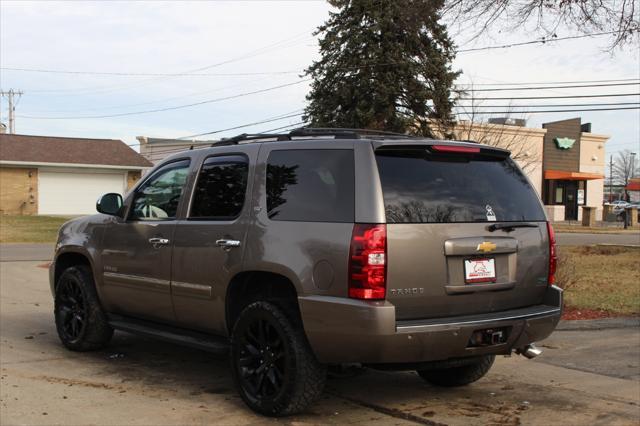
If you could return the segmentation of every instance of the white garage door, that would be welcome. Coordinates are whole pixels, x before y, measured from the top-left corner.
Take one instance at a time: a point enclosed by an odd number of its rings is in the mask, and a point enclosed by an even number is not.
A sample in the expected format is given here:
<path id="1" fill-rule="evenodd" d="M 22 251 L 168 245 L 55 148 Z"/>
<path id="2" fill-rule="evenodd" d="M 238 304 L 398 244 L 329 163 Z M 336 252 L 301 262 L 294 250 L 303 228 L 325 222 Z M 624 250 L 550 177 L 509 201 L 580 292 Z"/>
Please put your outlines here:
<path id="1" fill-rule="evenodd" d="M 95 206 L 97 199 L 103 194 L 110 192 L 123 193 L 125 182 L 125 172 L 116 173 L 67 172 L 44 171 L 40 170 L 38 174 L 38 213 L 45 215 L 73 215 L 92 214 L 96 213 Z"/>

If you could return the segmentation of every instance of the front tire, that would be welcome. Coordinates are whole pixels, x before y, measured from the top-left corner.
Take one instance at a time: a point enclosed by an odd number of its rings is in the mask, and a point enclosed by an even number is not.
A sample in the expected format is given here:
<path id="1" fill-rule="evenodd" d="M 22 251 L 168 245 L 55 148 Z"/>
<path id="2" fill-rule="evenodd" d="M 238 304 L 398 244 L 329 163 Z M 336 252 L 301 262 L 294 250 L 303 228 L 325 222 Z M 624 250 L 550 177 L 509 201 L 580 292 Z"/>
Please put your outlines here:
<path id="1" fill-rule="evenodd" d="M 455 387 L 467 385 L 476 381 L 483 377 L 489 371 L 495 360 L 495 355 L 487 355 L 479 357 L 477 361 L 454 367 L 432 370 L 418 370 L 417 372 L 423 380 L 435 385 L 445 387 Z"/>
<path id="2" fill-rule="evenodd" d="M 55 322 L 58 335 L 64 346 L 73 351 L 89 351 L 102 348 L 108 344 L 112 337 L 114 331 L 109 325 L 105 314 L 101 308 L 95 288 L 92 274 L 90 268 L 84 265 L 67 268 L 61 275 L 56 284 L 54 307 Z"/>
<path id="3" fill-rule="evenodd" d="M 311 350 L 301 327 L 294 325 L 281 308 L 272 303 L 263 301 L 250 304 L 241 313 L 233 329 L 232 336 L 231 357 L 233 377 L 237 388 L 244 402 L 253 410 L 261 414 L 274 417 L 290 415 L 301 412 L 322 394 L 326 378 L 326 367 L 319 363 Z"/>

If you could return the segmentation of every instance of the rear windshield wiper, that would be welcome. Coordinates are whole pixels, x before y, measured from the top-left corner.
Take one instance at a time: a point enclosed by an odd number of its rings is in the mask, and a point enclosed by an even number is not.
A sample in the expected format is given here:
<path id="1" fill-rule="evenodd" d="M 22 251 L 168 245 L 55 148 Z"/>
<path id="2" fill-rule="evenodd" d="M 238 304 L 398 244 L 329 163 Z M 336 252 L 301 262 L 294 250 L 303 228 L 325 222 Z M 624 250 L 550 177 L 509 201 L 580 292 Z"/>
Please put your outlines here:
<path id="1" fill-rule="evenodd" d="M 487 231 L 493 232 L 497 230 L 503 230 L 507 232 L 510 232 L 517 228 L 537 228 L 539 225 L 532 223 L 501 223 L 499 224 L 493 224 L 487 227 Z"/>

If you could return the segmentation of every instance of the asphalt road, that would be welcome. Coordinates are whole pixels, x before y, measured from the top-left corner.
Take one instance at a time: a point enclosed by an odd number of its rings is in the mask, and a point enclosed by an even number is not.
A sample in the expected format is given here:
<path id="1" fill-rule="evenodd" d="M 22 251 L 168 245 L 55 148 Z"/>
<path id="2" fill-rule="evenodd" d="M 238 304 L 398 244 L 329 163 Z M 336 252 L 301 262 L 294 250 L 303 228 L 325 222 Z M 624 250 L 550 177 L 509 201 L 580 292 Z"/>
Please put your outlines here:
<path id="1" fill-rule="evenodd" d="M 48 243 L 42 244 L 40 243 L 2 243 L 0 246 L 0 262 L 9 261 L 44 261 L 52 259 L 54 252 L 54 243 Z"/>
<path id="2" fill-rule="evenodd" d="M 428 386 L 413 372 L 396 373 L 367 370 L 353 377 L 329 380 L 324 396 L 303 415 L 276 420 L 259 417 L 247 410 L 233 389 L 227 359 L 191 349 L 117 332 L 107 350 L 88 353 L 75 353 L 65 350 L 57 339 L 52 314 L 53 306 L 43 262 L 15 261 L 0 264 L 0 424 L 94 424 L 98 425 L 241 424 L 278 424 L 455 425 L 482 424 L 505 425 L 627 425 L 637 425 L 640 418 L 640 330 L 637 326 L 627 328 L 559 331 L 541 345 L 546 352 L 534 361 L 517 356 L 497 359 L 492 371 L 482 380 L 465 388 L 447 389 Z"/>

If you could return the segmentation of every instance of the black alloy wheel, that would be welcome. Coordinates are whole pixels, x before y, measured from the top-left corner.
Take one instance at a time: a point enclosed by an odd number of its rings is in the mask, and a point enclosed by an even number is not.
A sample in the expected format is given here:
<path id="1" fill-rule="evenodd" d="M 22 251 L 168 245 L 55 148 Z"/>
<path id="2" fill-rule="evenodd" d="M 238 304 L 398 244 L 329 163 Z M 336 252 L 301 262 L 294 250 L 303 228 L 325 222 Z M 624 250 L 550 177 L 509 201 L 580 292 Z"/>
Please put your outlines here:
<path id="1" fill-rule="evenodd" d="M 56 327 L 60 340 L 68 349 L 76 351 L 86 351 L 99 349 L 105 347 L 111 339 L 113 334 L 113 329 L 108 323 L 106 315 L 102 309 L 95 288 L 92 271 L 88 265 L 76 265 L 68 268 L 62 272 L 56 283 L 55 289 L 54 312 Z"/>
<path id="2" fill-rule="evenodd" d="M 326 366 L 318 362 L 308 342 L 300 323 L 297 307 L 292 307 L 288 304 L 278 304 L 268 301 L 259 301 L 246 306 L 233 326 L 231 345 L 231 362 L 234 381 L 242 399 L 251 409 L 260 414 L 277 417 L 289 415 L 301 412 L 321 395 L 326 379 Z"/>
<path id="3" fill-rule="evenodd" d="M 240 339 L 240 355 L 236 361 L 242 385 L 247 391 L 248 398 L 261 399 L 273 399 L 282 391 L 284 382 L 287 377 L 287 357 L 284 347 L 284 339 L 277 328 L 267 318 L 258 318 L 246 327 Z"/>
<path id="4" fill-rule="evenodd" d="M 83 336 L 86 329 L 88 314 L 87 304 L 83 287 L 75 280 L 68 278 L 60 281 L 57 293 L 58 299 L 58 314 L 60 327 L 61 337 L 65 340 L 72 344 L 79 341 Z"/>

